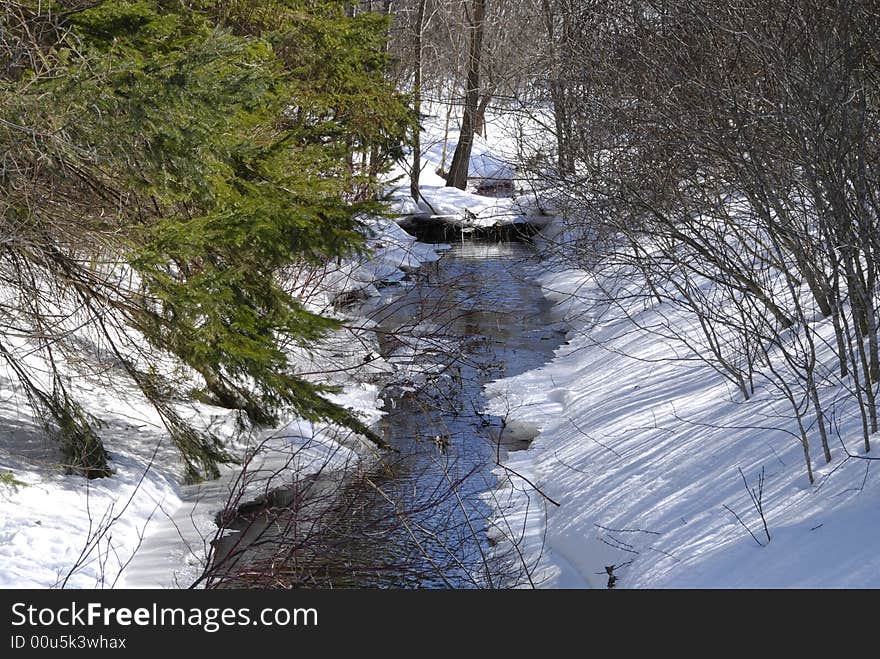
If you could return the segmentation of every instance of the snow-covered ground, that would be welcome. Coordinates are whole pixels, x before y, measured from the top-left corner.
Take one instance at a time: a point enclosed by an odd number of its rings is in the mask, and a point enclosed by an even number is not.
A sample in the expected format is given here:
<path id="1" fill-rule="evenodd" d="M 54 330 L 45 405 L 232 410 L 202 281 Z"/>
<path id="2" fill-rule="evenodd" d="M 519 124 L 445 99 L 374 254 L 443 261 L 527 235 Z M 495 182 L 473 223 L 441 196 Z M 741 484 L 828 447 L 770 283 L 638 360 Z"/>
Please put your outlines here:
<path id="1" fill-rule="evenodd" d="M 240 469 L 225 466 L 219 479 L 198 485 L 182 485 L 182 466 L 158 415 L 121 373 L 100 384 L 83 379 L 72 386 L 88 402 L 85 410 L 102 422 L 101 436 L 112 457 L 113 477 L 89 481 L 62 473 L 54 444 L 44 435 L 13 375 L 0 371 L 0 563 L 0 587 L 169 587 L 190 585 L 203 563 L 207 543 L 215 532 L 214 516 L 237 483 Z M 253 455 L 246 498 L 283 483 L 284 479 L 321 470 L 346 468 L 374 450 L 369 443 L 293 417 L 279 428 L 258 433 L 237 433 L 235 413 L 193 401 L 177 410 L 183 417 L 225 439 L 238 457 Z M 319 271 L 299 273 L 291 281 L 312 309 L 326 312 L 340 296 L 366 297 L 377 294 L 377 287 L 401 282 L 406 272 L 440 257 L 433 247 L 418 243 L 391 221 L 373 218 L 368 221 L 370 254 Z M 394 367 L 374 355 L 365 367 L 363 357 L 375 349 L 369 327 L 355 322 L 350 328 L 332 334 L 318 350 L 297 350 L 294 361 L 299 372 L 317 372 L 315 378 L 344 388 L 332 398 L 374 423 L 382 414 L 378 397 L 382 380 Z"/>
<path id="2" fill-rule="evenodd" d="M 497 488 L 486 495 L 498 509 L 491 534 L 498 543 L 497 552 L 528 565 L 539 587 L 606 587 L 609 567 L 620 587 L 880 587 L 880 487 L 868 461 L 850 457 L 837 445 L 830 465 L 815 463 L 816 484 L 807 483 L 800 445 L 772 387 L 759 381 L 756 395 L 746 402 L 709 365 L 676 359 L 682 347 L 635 328 L 629 316 L 634 313 L 644 328 L 657 323 L 689 331 L 693 319 L 665 304 L 624 310 L 604 303 L 611 280 L 559 265 L 535 273 L 569 330 L 567 342 L 546 366 L 488 385 L 489 411 L 506 419 L 507 445 L 539 434 L 528 450 L 507 453 Z M 227 467 L 218 481 L 182 487 L 179 462 L 156 413 L 121 379 L 110 387 L 77 383 L 92 399 L 87 410 L 103 421 L 102 435 L 113 457 L 114 477 L 92 481 L 62 474 L 13 377 L 0 376 L 0 586 L 165 587 L 188 584 L 199 574 L 207 542 L 217 529 L 212 518 L 235 483 L 239 470 Z M 372 453 L 369 444 L 295 418 L 261 434 L 238 435 L 233 413 L 196 402 L 178 412 L 230 441 L 240 457 L 257 452 L 247 496 L 257 497 L 268 482 L 260 473 L 278 474 L 281 479 L 331 466 L 341 471 Z M 421 264 L 439 258 L 435 247 L 418 244 L 392 221 L 370 219 L 372 255 L 291 276 L 291 285 L 312 310 L 327 312 L 336 300 L 375 297 Z M 514 198 L 492 198 L 445 187 L 437 172 L 443 165 L 443 115 L 435 112 L 426 125 L 420 202 L 410 199 L 404 168 L 391 197 L 394 214 L 432 216 L 474 227 L 553 218 L 553 204 L 535 193 L 518 192 Z M 378 395 L 382 383 L 408 355 L 378 358 L 369 323 L 360 318 L 316 350 L 295 353 L 301 372 L 336 371 L 332 381 L 344 387 L 335 400 L 359 412 L 368 423 L 382 416 Z M 507 165 L 523 155 L 515 119 L 492 116 L 487 139 L 476 140 L 471 167 L 491 179 L 512 174 Z M 860 456 L 854 422 L 842 416 L 841 436 L 851 454 Z M 749 496 L 762 473 L 766 532 Z M 457 134 L 449 131 L 445 165 L 451 159 Z M 832 333 L 817 320 L 819 335 Z"/>
<path id="3" fill-rule="evenodd" d="M 499 511 L 493 533 L 502 552 L 510 551 L 533 567 L 535 584 L 544 587 L 606 587 L 610 565 L 620 587 L 880 587 L 880 484 L 868 460 L 849 458 L 838 443 L 829 466 L 815 459 L 816 485 L 808 483 L 794 419 L 787 418 L 776 390 L 761 382 L 753 399 L 745 401 L 712 368 L 698 362 L 676 360 L 676 345 L 636 329 L 625 314 L 600 303 L 611 283 L 579 270 L 559 268 L 541 275 L 542 286 L 570 327 L 568 342 L 545 367 L 489 385 L 490 410 L 513 423 L 532 423 L 542 431 L 528 450 L 509 454 L 499 488 L 490 495 Z M 693 329 L 692 339 L 699 340 L 691 319 L 665 304 L 633 310 L 643 328 L 658 323 Z M 851 454 L 860 456 L 857 415 L 842 415 L 841 436 Z M 762 469 L 765 477 L 762 499 L 770 542 L 742 477 L 755 492 Z M 536 485 L 547 498 L 538 493 L 525 479 Z M 829 336 L 832 327 L 818 327 Z"/>

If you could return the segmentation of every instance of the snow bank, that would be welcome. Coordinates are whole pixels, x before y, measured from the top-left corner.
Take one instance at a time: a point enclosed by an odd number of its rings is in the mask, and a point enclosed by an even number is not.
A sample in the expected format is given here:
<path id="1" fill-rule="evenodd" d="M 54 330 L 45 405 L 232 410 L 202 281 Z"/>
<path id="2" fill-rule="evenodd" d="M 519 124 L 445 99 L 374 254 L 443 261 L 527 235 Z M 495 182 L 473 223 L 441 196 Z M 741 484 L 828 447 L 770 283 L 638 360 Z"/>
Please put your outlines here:
<path id="1" fill-rule="evenodd" d="M 432 217 L 467 228 L 487 228 L 522 223 L 543 224 L 547 219 L 547 213 L 533 191 L 524 191 L 516 165 L 527 155 L 523 151 L 526 143 L 530 149 L 540 148 L 546 140 L 537 138 L 538 129 L 524 137 L 522 124 L 509 113 L 490 111 L 487 118 L 487 137 L 475 135 L 469 166 L 469 179 L 471 184 L 466 191 L 446 187 L 446 180 L 438 174 L 449 168 L 460 134 L 456 129 L 446 131 L 443 107 L 427 108 L 422 135 L 422 170 L 420 174 L 420 198 L 417 204 L 409 194 L 409 177 L 402 167 L 394 169 L 388 177 L 397 183 L 390 185 L 387 193 L 393 214 L 403 217 L 411 216 Z M 510 184 L 514 189 L 513 197 L 493 197 L 476 194 L 476 183 L 491 185 Z M 524 122 L 528 127 L 536 122 Z"/>
<path id="2" fill-rule="evenodd" d="M 352 256 L 337 266 L 330 266 L 322 272 L 318 282 L 312 292 L 320 292 L 322 301 L 319 310 L 323 311 L 342 295 L 358 293 L 365 297 L 377 295 L 376 285 L 385 285 L 401 281 L 407 272 L 417 269 L 420 265 L 438 260 L 439 256 L 436 248 L 419 242 L 392 221 L 379 218 L 368 218 L 366 222 L 368 235 L 367 244 L 368 252 L 360 257 Z"/>
<path id="3" fill-rule="evenodd" d="M 762 385 L 750 401 L 743 401 L 714 370 L 704 364 L 674 360 L 678 346 L 641 332 L 614 310 L 597 305 L 601 281 L 580 270 L 556 270 L 543 276 L 542 285 L 572 329 L 553 361 L 541 368 L 487 386 L 491 411 L 513 421 L 535 423 L 542 431 L 528 450 L 510 454 L 499 488 L 489 495 L 498 511 L 492 532 L 501 552 L 511 552 L 513 541 L 534 571 L 535 584 L 545 587 L 606 587 L 610 565 L 620 587 L 878 587 L 880 582 L 880 526 L 876 522 L 880 499 L 880 484 L 870 471 L 871 462 L 847 458 L 838 444 L 831 464 L 818 466 L 816 485 L 809 486 L 795 424 L 779 406 L 777 393 Z M 664 304 L 639 311 L 640 324 L 671 323 L 685 328 L 691 320 Z M 770 537 L 769 543 L 739 471 L 753 489 L 764 470 L 763 505 Z M 856 455 L 859 435 L 853 415 L 841 415 L 841 436 Z M 550 498 L 540 496 L 526 478 Z"/>

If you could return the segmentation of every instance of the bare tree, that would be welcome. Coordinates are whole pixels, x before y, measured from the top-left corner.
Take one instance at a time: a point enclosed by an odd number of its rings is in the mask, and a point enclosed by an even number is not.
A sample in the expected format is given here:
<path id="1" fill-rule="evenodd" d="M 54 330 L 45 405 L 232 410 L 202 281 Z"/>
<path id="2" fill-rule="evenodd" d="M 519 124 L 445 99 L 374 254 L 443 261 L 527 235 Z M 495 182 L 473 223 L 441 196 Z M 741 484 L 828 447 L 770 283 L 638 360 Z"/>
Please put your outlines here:
<path id="1" fill-rule="evenodd" d="M 478 112 L 480 88 L 480 79 L 487 0 L 473 0 L 468 12 L 468 24 L 471 35 L 467 61 L 467 72 L 462 123 L 459 138 L 447 178 L 447 186 L 465 189 L 467 185 L 473 141 L 478 124 Z"/>

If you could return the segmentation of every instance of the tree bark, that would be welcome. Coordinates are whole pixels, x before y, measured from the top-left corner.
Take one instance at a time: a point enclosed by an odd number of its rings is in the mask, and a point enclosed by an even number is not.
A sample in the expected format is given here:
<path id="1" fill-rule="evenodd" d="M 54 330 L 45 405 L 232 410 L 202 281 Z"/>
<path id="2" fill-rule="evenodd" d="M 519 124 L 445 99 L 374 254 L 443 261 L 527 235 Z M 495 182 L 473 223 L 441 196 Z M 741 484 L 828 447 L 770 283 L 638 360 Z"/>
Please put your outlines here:
<path id="1" fill-rule="evenodd" d="M 470 158 L 475 133 L 479 98 L 481 60 L 482 56 L 482 45 L 485 26 L 485 14 L 487 0 L 473 0 L 472 13 L 470 24 L 472 33 L 469 51 L 467 82 L 463 116 L 460 135 L 447 178 L 447 187 L 454 187 L 464 190 L 467 185 Z"/>
<path id="2" fill-rule="evenodd" d="M 413 96 L 413 107 L 417 123 L 413 131 L 413 147 L 412 169 L 410 177 L 410 192 L 414 200 L 418 202 L 420 197 L 419 186 L 421 167 L 421 98 L 423 55 L 423 35 L 425 15 L 426 0 L 419 0 L 418 4 L 415 31 L 414 35 L 415 65 Z"/>

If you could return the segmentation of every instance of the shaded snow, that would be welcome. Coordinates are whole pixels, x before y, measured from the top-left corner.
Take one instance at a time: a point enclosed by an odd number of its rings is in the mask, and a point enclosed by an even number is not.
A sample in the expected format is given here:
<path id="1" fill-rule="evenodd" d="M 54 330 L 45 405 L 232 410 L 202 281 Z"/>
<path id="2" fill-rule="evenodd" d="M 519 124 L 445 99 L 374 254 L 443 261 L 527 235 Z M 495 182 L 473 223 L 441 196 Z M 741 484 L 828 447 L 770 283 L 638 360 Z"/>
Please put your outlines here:
<path id="1" fill-rule="evenodd" d="M 816 461 L 817 485 L 809 486 L 793 420 L 786 417 L 773 390 L 761 385 L 754 399 L 743 401 L 709 366 L 675 360 L 676 346 L 639 331 L 606 308 L 601 313 L 594 302 L 601 297 L 596 278 L 577 270 L 561 270 L 542 277 L 546 294 L 557 301 L 557 312 L 570 323 L 569 341 L 545 367 L 487 386 L 491 411 L 512 420 L 534 422 L 543 432 L 527 451 L 510 454 L 508 465 L 520 475 L 510 475 L 492 495 L 499 513 L 493 535 L 502 540 L 501 552 L 512 549 L 504 537 L 516 540 L 527 561 L 536 567 L 535 580 L 544 587 L 606 587 L 606 566 L 614 565 L 619 587 L 880 587 L 880 527 L 876 522 L 880 499 L 880 485 L 866 460 L 845 459 L 841 446 L 833 447 L 835 460 L 827 466 Z M 763 499 L 771 540 L 768 544 L 738 469 L 754 488 L 762 468 L 766 476 Z M 688 319 L 662 306 L 643 310 L 638 319 L 647 326 L 660 319 L 687 327 Z M 842 436 L 853 454 L 858 453 L 858 432 L 855 415 L 843 415 Z M 549 504 L 519 476 L 527 477 L 560 506 Z M 758 544 L 725 506 L 737 513 L 765 547 Z"/>

